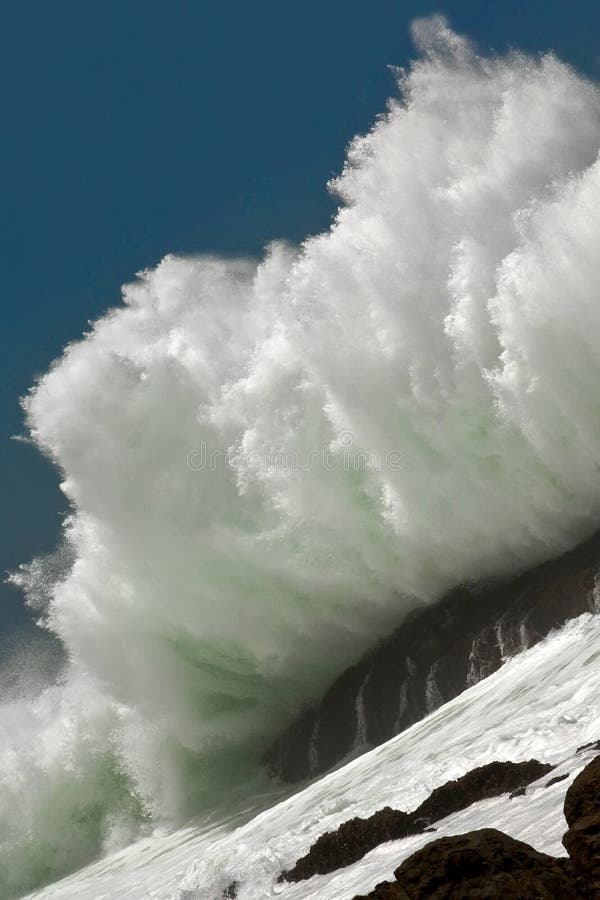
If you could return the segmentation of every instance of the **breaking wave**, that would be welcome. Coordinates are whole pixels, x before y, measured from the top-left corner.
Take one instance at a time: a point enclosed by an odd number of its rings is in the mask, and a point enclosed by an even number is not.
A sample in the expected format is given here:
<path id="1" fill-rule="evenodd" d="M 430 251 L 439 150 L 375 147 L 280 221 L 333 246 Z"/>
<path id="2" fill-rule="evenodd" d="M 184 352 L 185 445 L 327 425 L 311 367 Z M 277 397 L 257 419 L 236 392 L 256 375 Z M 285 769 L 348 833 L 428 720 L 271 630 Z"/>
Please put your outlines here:
<path id="1" fill-rule="evenodd" d="M 24 402 L 32 438 L 58 466 L 72 512 L 65 526 L 64 566 L 35 561 L 13 577 L 43 605 L 43 622 L 65 645 L 69 661 L 57 683 L 7 699 L 0 720 L 0 879 L 13 895 L 48 881 L 146 828 L 213 808 L 225 790 L 249 777 L 269 740 L 299 709 L 418 602 L 430 602 L 454 584 L 512 572 L 573 545 L 600 521 L 600 253 L 600 90 L 553 56 L 485 58 L 437 17 L 413 24 L 421 59 L 397 77 L 400 93 L 369 134 L 352 141 L 343 174 L 330 185 L 342 203 L 330 231 L 295 247 L 274 243 L 263 260 L 169 257 L 124 288 L 123 304 L 99 320 L 82 340 L 71 345 Z"/>

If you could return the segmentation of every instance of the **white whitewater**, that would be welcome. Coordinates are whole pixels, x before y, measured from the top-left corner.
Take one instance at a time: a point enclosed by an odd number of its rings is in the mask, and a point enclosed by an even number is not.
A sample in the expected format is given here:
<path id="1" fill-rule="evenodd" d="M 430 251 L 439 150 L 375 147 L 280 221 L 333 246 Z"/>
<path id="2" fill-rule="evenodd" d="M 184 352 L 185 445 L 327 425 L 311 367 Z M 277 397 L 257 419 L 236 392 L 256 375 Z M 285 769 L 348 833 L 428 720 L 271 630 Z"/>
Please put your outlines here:
<path id="1" fill-rule="evenodd" d="M 333 185 L 342 205 L 330 230 L 297 248 L 273 244 L 263 261 L 169 258 L 124 289 L 124 303 L 96 323 L 85 338 L 70 347 L 25 401 L 33 440 L 56 462 L 73 511 L 65 527 L 65 566 L 58 581 L 45 574 L 57 567 L 38 560 L 15 576 L 33 598 L 44 597 L 44 619 L 67 647 L 70 662 L 59 685 L 4 705 L 0 719 L 0 877 L 10 895 L 32 889 L 155 827 L 171 825 L 265 791 L 256 766 L 262 750 L 295 713 L 419 601 L 430 602 L 456 583 L 520 569 L 574 544 L 600 522 L 599 300 L 600 268 L 600 90 L 552 56 L 485 59 L 438 18 L 414 24 L 421 58 L 407 73 L 398 72 L 400 95 L 369 134 L 352 142 L 343 174 Z"/>
<path id="2" fill-rule="evenodd" d="M 562 808 L 564 794 L 576 774 L 598 751 L 576 754 L 576 748 L 600 737 L 600 617 L 586 614 L 534 647 L 400 735 L 238 827 L 233 824 L 209 830 L 191 828 L 146 840 L 34 896 L 41 900 L 220 900 L 221 892 L 234 881 L 239 881 L 238 900 L 263 900 L 276 896 L 291 900 L 350 900 L 357 893 L 367 893 L 381 880 L 392 879 L 394 870 L 409 854 L 435 838 L 483 827 L 495 827 L 552 855 L 567 855 L 560 841 L 566 829 Z M 435 787 L 493 760 L 526 760 L 532 757 L 558 765 L 557 770 L 528 788 L 527 796 L 510 800 L 508 795 L 484 801 L 435 824 L 438 832 L 385 843 L 352 866 L 296 884 L 277 884 L 277 876 L 305 853 L 320 834 L 355 816 L 367 816 L 386 805 L 413 810 Z M 546 788 L 549 778 L 568 773 L 570 778 Z"/>

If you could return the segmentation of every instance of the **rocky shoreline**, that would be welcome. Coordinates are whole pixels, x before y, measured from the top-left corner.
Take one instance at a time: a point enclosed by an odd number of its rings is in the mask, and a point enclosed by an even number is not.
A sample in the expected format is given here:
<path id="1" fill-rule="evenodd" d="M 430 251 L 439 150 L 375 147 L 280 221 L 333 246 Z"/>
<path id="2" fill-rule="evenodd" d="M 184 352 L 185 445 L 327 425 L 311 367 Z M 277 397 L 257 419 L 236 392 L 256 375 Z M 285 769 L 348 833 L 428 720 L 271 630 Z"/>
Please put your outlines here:
<path id="1" fill-rule="evenodd" d="M 571 618 L 597 609 L 597 581 L 600 571 L 600 532 L 573 550 L 504 583 L 457 588 L 436 604 L 413 611 L 393 634 L 337 679 L 318 704 L 304 712 L 278 739 L 263 759 L 271 775 L 292 782 L 322 774 L 351 756 L 384 742 L 499 668 L 506 659 L 530 647 Z"/>
<path id="2" fill-rule="evenodd" d="M 569 858 L 555 858 L 539 852 L 529 845 L 492 828 L 483 829 L 432 841 L 405 860 L 394 872 L 395 882 L 382 882 L 366 895 L 355 896 L 352 900 L 451 900 L 458 897 L 468 900 L 494 899 L 519 900 L 526 897 L 538 900 L 592 900 L 600 899 L 600 756 L 596 756 L 580 773 L 567 790 L 564 805 L 564 813 L 568 829 L 563 836 L 563 845 L 569 854 Z"/>
<path id="3" fill-rule="evenodd" d="M 342 824 L 335 831 L 325 833 L 313 844 L 308 853 L 289 870 L 281 875 L 279 881 L 300 881 L 318 874 L 327 874 L 339 868 L 356 862 L 381 843 L 435 830 L 434 823 L 479 801 L 510 792 L 517 793 L 552 770 L 553 766 L 533 760 L 522 762 L 493 762 L 475 769 L 461 777 L 436 788 L 418 808 L 409 813 L 385 807 L 366 819 L 356 817 Z"/>

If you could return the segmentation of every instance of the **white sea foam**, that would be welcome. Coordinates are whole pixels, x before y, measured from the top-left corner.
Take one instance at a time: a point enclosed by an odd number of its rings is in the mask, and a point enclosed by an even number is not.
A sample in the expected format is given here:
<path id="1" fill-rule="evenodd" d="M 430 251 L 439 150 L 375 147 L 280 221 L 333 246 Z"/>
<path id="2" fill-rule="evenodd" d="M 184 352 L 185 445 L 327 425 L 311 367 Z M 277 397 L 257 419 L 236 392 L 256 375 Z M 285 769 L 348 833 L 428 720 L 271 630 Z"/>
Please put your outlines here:
<path id="1" fill-rule="evenodd" d="M 25 870 L 14 862 L 15 846 L 42 846 L 61 814 L 69 829 L 85 814 L 92 824 L 56 864 L 41 851 L 39 880 L 52 877 L 143 822 L 186 815 L 210 805 L 209 785 L 218 790 L 256 760 L 274 732 L 417 601 L 430 601 L 456 583 L 519 569 L 572 545 L 600 522 L 600 415 L 598 411 L 600 308 L 600 91 L 553 56 L 483 59 L 439 17 L 414 24 L 422 59 L 398 77 L 401 95 L 369 134 L 352 142 L 343 174 L 331 185 L 343 202 L 331 230 L 297 248 L 274 243 L 262 261 L 169 258 L 124 289 L 124 303 L 97 322 L 83 340 L 71 346 L 25 401 L 32 437 L 60 468 L 73 512 L 64 530 L 72 565 L 55 583 L 44 615 L 67 647 L 71 663 L 63 683 L 0 718 L 6 761 L 0 769 L 1 831 L 7 836 L 0 857 L 18 888 Z M 37 572 L 25 569 L 18 578 L 33 583 Z M 56 796 L 72 798 L 51 815 Z"/>

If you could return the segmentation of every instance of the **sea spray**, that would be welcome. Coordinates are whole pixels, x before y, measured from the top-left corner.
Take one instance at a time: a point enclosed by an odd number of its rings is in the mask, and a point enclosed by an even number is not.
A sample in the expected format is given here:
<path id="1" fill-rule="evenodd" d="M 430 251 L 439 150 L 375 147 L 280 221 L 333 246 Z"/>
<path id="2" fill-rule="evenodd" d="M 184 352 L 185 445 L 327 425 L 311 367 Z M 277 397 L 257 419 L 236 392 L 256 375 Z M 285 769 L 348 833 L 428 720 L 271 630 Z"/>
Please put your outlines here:
<path id="1" fill-rule="evenodd" d="M 0 860 L 14 893 L 60 874 L 148 825 L 207 811 L 251 771 L 273 733 L 418 602 L 430 602 L 456 583 L 513 572 L 574 544 L 600 521 L 600 414 L 597 409 L 600 259 L 600 91 L 551 55 L 486 59 L 437 16 L 413 26 L 422 58 L 398 78 L 400 95 L 369 134 L 352 142 L 343 174 L 331 184 L 342 204 L 330 231 L 296 248 L 273 243 L 262 261 L 169 257 L 124 289 L 123 304 L 99 320 L 84 339 L 70 346 L 24 402 L 32 438 L 59 468 L 72 511 L 64 529 L 70 563 L 46 591 L 44 620 L 65 646 L 69 664 L 60 683 L 2 713 Z M 15 576 L 22 583 L 35 581 L 35 565 Z"/>

